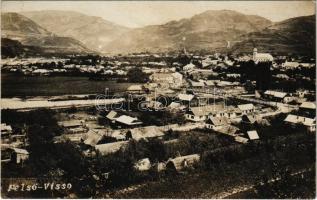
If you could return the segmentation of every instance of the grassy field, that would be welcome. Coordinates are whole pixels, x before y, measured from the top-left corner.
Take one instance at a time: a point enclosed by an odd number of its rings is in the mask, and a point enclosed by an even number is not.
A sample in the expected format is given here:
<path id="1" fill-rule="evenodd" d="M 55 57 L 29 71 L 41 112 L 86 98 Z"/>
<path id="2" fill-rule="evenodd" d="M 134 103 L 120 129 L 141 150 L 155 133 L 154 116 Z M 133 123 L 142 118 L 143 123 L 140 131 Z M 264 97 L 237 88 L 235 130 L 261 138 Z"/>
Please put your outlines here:
<path id="1" fill-rule="evenodd" d="M 251 198 L 255 196 L 258 198 L 276 198 L 280 197 L 289 198 L 313 198 L 315 195 L 315 156 L 313 151 L 315 148 L 315 141 L 313 137 L 304 133 L 297 133 L 292 136 L 281 136 L 271 139 L 269 143 L 265 142 L 260 146 L 253 148 L 252 152 L 258 148 L 258 153 L 251 153 L 247 158 L 240 155 L 247 153 L 241 149 L 235 149 L 235 158 L 239 158 L 237 161 L 227 160 L 220 163 L 215 159 L 211 161 L 212 167 L 198 167 L 196 170 L 186 171 L 180 174 L 170 175 L 162 175 L 156 180 L 148 182 L 137 189 L 125 191 L 119 190 L 108 194 L 112 198 L 216 198 L 220 197 L 245 198 Z M 283 174 L 287 168 L 291 174 L 304 170 L 312 169 L 312 171 L 296 178 L 288 178 L 277 182 L 257 191 L 249 190 L 234 194 L 233 191 L 240 187 L 245 187 L 256 186 L 264 180 L 270 180 L 279 177 L 279 174 Z M 229 158 L 229 155 L 223 151 L 223 156 Z M 265 192 L 266 190 L 275 192 L 269 194 Z M 223 192 L 230 193 L 223 196 Z M 231 194 L 233 196 L 226 196 Z"/>
<path id="2" fill-rule="evenodd" d="M 187 198 L 218 198 L 217 195 L 226 192 L 230 191 L 238 186 L 246 186 L 253 185 L 258 183 L 258 177 L 263 167 L 259 166 L 259 162 L 254 162 L 257 158 L 254 158 L 231 165 L 223 166 L 222 170 L 199 171 L 176 175 L 171 178 L 165 179 L 164 178 L 158 181 L 150 182 L 134 191 L 123 193 L 116 193 L 110 194 L 110 198 Z M 309 198 L 313 198 L 315 195 L 314 189 L 315 187 L 314 172 L 310 172 L 310 176 L 306 176 L 298 182 L 293 183 L 293 191 L 300 195 L 296 197 Z M 257 193 L 253 190 L 250 190 L 225 197 L 234 199 L 239 198 L 243 198 L 247 199 L 252 198 L 277 198 L 277 196 L 267 194 L 262 192 Z M 257 163 L 251 168 L 243 168 L 244 165 L 252 166 L 252 163 Z M 289 193 L 284 194 L 289 197 L 293 196 Z M 301 166 L 300 168 L 305 168 L 305 166 Z"/>
<path id="3" fill-rule="evenodd" d="M 275 198 L 277 199 L 286 198 L 293 199 L 304 198 L 311 199 L 316 196 L 315 187 L 315 171 L 308 171 L 308 172 L 292 177 L 287 180 L 288 185 L 285 187 L 285 181 L 280 181 L 265 185 L 260 187 L 256 189 L 255 188 L 228 196 L 225 198 L 232 199 L 264 199 L 268 198 L 271 199 Z"/>
<path id="4" fill-rule="evenodd" d="M 68 95 L 77 94 L 104 94 L 105 88 L 109 88 L 113 92 L 120 92 L 125 90 L 132 83 L 118 83 L 114 81 L 93 81 L 86 77 L 75 77 L 57 76 L 53 77 L 39 76 L 21 76 L 5 73 L 1 73 L 1 79 L 2 83 L 1 84 L 2 97 L 25 96 L 48 96 L 61 95 L 70 94 Z"/>

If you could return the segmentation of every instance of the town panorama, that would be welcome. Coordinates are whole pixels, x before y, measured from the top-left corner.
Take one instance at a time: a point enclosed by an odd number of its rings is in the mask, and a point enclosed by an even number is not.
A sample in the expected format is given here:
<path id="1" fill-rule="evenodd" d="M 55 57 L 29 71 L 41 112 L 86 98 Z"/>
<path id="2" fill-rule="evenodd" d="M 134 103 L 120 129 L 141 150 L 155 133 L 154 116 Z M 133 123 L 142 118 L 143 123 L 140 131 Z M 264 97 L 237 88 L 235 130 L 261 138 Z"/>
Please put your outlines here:
<path id="1" fill-rule="evenodd" d="M 165 1 L 79 2 L 3 1 L 1 11 L 1 197 L 6 198 L 147 198 L 187 199 L 191 198 L 216 199 L 226 198 L 235 199 L 312 199 L 316 197 L 316 30 L 315 1 L 229 1 L 192 2 L 180 1 Z"/>

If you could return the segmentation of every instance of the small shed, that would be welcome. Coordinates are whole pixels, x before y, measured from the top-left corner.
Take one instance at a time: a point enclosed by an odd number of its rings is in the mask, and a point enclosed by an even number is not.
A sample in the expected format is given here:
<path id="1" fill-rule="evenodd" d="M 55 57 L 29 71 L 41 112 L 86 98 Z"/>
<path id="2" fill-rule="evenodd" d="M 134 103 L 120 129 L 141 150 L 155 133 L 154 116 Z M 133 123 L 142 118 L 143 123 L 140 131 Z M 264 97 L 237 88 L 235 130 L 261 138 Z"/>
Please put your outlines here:
<path id="1" fill-rule="evenodd" d="M 129 143 L 126 141 L 119 141 L 121 142 L 116 142 L 104 144 L 97 145 L 96 144 L 95 149 L 100 152 L 101 155 L 106 155 L 117 152 L 118 151 L 122 148 L 126 146 Z"/>
<path id="2" fill-rule="evenodd" d="M 184 169 L 193 167 L 195 163 L 199 162 L 200 160 L 200 155 L 198 154 L 191 154 L 193 155 L 189 155 L 173 158 L 175 159 L 170 159 L 168 160 L 166 165 L 166 169 L 174 171 L 180 171 Z"/>
<path id="3" fill-rule="evenodd" d="M 253 131 L 247 131 L 248 136 L 250 140 L 256 140 L 260 139 L 258 134 L 256 130 L 251 130 Z"/>

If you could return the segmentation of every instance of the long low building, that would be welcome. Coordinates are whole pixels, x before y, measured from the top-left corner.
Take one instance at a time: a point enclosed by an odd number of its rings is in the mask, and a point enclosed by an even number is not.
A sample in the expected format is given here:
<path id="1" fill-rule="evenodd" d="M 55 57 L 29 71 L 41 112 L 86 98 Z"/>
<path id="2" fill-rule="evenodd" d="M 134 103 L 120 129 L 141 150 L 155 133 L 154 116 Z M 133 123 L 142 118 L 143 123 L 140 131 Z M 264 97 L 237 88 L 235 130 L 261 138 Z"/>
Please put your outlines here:
<path id="1" fill-rule="evenodd" d="M 315 132 L 316 130 L 316 121 L 315 117 L 314 119 L 301 116 L 290 114 L 285 118 L 284 122 L 289 123 L 287 124 L 298 125 L 302 125 L 306 127 L 309 132 Z"/>
<path id="2" fill-rule="evenodd" d="M 97 145 L 96 144 L 95 149 L 102 155 L 106 155 L 117 152 L 118 151 L 122 148 L 124 148 L 127 144 L 128 146 L 128 141 L 122 141 L 118 142 L 109 143 Z"/>
<path id="3" fill-rule="evenodd" d="M 47 108 L 51 108 L 55 109 L 62 108 L 66 108 L 75 106 L 76 107 L 81 107 L 98 106 L 102 108 L 106 105 L 124 102 L 125 100 L 124 98 L 112 99 L 101 99 L 79 100 L 75 100 L 59 101 L 37 100 L 29 100 L 23 101 L 22 99 L 18 98 L 4 98 L 2 99 L 1 100 L 1 109 L 13 109 L 17 110 L 22 109 L 30 109 Z"/>

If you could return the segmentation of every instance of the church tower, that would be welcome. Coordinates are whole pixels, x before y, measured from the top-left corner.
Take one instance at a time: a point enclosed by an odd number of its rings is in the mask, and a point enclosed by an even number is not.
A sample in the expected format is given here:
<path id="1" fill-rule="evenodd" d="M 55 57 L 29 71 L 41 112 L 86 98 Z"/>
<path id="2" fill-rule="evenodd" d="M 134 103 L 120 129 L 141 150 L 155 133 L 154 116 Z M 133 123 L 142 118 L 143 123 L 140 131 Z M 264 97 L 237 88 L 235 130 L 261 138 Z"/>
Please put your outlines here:
<path id="1" fill-rule="evenodd" d="M 255 61 L 256 60 L 257 52 L 257 48 L 254 48 L 253 51 L 253 60 Z"/>

